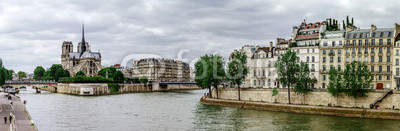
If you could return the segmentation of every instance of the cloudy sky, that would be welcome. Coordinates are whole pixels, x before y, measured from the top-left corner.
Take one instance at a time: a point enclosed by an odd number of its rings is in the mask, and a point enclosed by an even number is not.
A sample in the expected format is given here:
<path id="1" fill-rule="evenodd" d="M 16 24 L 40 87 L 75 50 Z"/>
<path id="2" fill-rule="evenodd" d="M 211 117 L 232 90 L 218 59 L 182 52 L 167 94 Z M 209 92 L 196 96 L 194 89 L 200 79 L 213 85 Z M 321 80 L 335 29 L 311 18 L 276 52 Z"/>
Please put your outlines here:
<path id="1" fill-rule="evenodd" d="M 10 68 L 19 71 L 33 72 L 34 68 L 39 65 L 46 67 L 60 63 L 61 47 L 63 41 L 72 41 L 75 47 L 81 39 L 81 24 L 85 22 L 86 40 L 90 43 L 92 52 L 100 50 L 102 54 L 102 65 L 107 66 L 121 62 L 125 57 L 140 54 L 153 54 L 168 58 L 178 58 L 178 51 L 184 51 L 182 58 L 190 62 L 202 55 L 212 53 L 219 53 L 225 57 L 235 49 L 247 44 L 267 45 L 268 41 L 275 41 L 276 37 L 289 38 L 293 27 L 298 25 L 305 19 L 309 22 L 323 21 L 327 18 L 345 19 L 346 15 L 354 16 L 356 25 L 362 28 L 369 28 L 371 23 L 379 27 L 393 27 L 395 22 L 399 22 L 400 0 L 385 1 L 343 0 L 335 2 L 331 1 L 313 0 L 292 1 L 284 0 L 166 0 L 92 0 L 3 0 L 0 4 L 0 55 L 6 68 Z"/>

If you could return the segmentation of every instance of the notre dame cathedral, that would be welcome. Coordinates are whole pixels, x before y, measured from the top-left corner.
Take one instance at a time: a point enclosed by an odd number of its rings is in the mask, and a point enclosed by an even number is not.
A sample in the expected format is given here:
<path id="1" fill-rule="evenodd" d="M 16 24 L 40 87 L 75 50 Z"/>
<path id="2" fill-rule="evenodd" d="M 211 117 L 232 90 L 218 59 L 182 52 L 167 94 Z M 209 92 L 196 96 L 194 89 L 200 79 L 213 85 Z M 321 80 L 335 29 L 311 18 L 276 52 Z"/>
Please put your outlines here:
<path id="1" fill-rule="evenodd" d="M 82 41 L 78 43 L 77 52 L 74 52 L 73 47 L 73 45 L 71 41 L 64 41 L 62 45 L 62 49 L 61 62 L 63 68 L 68 70 L 70 72 L 71 76 L 75 76 L 75 75 L 78 71 L 82 71 L 84 72 L 86 76 L 96 76 L 98 71 L 102 69 L 101 60 L 101 53 L 99 52 L 92 52 L 90 49 L 89 43 L 85 41 L 84 32 L 84 26 L 82 26 Z"/>

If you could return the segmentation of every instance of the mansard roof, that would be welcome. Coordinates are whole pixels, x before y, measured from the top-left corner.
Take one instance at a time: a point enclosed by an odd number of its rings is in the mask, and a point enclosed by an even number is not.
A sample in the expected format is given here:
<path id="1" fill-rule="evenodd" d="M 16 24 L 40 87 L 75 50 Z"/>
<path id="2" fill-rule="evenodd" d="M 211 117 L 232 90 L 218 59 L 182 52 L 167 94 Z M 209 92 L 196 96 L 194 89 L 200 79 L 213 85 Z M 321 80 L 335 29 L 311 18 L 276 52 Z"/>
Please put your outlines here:
<path id="1" fill-rule="evenodd" d="M 347 33 L 345 36 L 346 39 L 351 39 L 368 38 L 380 38 L 393 37 L 394 33 L 394 28 L 379 28 L 374 30 L 368 29 L 361 29 L 348 32 Z"/>

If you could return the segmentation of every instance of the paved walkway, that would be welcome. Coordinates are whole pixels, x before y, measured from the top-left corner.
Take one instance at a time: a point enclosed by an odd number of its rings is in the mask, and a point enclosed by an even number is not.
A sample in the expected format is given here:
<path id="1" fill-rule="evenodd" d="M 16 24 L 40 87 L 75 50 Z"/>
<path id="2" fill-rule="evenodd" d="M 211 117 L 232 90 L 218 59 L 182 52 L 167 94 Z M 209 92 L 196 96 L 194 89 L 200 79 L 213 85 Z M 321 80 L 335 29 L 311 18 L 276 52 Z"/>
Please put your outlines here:
<path id="1" fill-rule="evenodd" d="M 5 116 L 9 118 L 10 114 L 11 113 L 15 115 L 15 120 L 16 130 L 19 131 L 35 131 L 36 129 L 36 127 L 32 125 L 32 123 L 29 117 L 29 115 L 26 111 L 25 105 L 22 103 L 20 98 L 12 95 L 13 106 L 11 106 L 10 102 L 5 96 L 6 94 L 2 92 L 1 91 L 0 96 L 1 111 L 0 116 L 0 131 L 10 131 L 10 123 L 8 118 L 7 123 L 6 125 L 4 122 L 4 118 Z"/>

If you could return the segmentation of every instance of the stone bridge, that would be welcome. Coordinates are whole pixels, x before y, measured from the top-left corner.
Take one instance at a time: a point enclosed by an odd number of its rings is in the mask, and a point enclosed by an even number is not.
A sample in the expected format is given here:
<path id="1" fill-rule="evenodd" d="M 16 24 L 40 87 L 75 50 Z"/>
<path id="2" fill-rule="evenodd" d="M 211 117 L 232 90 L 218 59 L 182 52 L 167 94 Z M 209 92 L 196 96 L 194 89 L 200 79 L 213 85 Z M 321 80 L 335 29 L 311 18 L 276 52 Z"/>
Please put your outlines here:
<path id="1" fill-rule="evenodd" d="M 41 90 L 49 91 L 55 93 L 57 92 L 57 82 L 53 81 L 6 81 L 5 85 L 11 86 L 17 89 L 24 86 L 26 87 L 28 86 L 32 86 L 33 89 L 36 89 L 36 92 L 39 93 L 41 92 Z"/>

